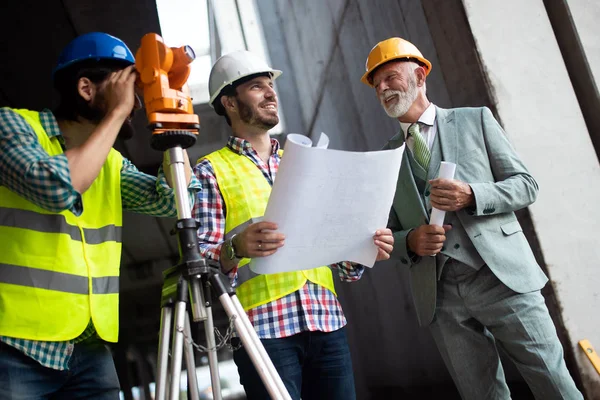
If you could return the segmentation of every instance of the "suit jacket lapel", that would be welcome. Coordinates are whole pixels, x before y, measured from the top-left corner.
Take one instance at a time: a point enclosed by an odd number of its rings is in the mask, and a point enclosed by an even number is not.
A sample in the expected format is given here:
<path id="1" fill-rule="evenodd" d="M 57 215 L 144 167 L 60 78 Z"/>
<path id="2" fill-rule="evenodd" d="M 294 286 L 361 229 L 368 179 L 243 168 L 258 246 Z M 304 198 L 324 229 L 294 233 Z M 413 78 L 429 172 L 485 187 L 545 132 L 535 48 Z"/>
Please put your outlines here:
<path id="1" fill-rule="evenodd" d="M 437 107 L 436 106 L 437 124 L 437 134 L 439 137 L 442 154 L 441 160 L 456 163 L 458 147 L 458 135 L 456 128 L 454 114 L 454 110 L 447 110 Z"/>
<path id="2" fill-rule="evenodd" d="M 440 163 L 442 161 L 456 162 L 456 158 L 458 142 L 458 138 L 455 125 L 453 110 L 446 110 L 436 106 L 436 120 L 435 122 L 437 129 L 436 135 L 432 149 L 431 156 L 431 162 L 428 174 L 428 181 L 424 192 L 429 193 L 430 189 L 429 180 L 437 178 L 439 173 Z M 425 206 L 428 213 L 431 211 L 430 199 L 428 195 L 424 198 L 426 202 Z M 439 147 L 435 144 L 439 142 Z"/>
<path id="3" fill-rule="evenodd" d="M 411 166 L 406 152 L 410 150 L 406 147 L 403 156 L 398 178 L 397 191 L 395 198 L 397 199 L 399 193 L 403 193 L 403 195 L 408 195 L 417 199 L 416 203 L 421 204 L 420 211 L 426 221 L 428 222 L 428 214 L 425 209 L 422 198 L 420 195 L 415 182 Z M 404 133 L 401 128 L 398 134 L 397 134 L 389 140 L 384 149 L 392 149 L 397 148 L 405 144 L 405 138 Z M 394 207 L 400 209 L 403 207 L 403 202 L 394 200 Z M 400 192 L 398 191 L 406 189 L 409 193 Z M 400 189 L 402 185 L 405 189 Z"/>
<path id="4" fill-rule="evenodd" d="M 439 173 L 440 163 L 442 159 L 441 148 L 439 142 L 439 137 L 440 136 L 436 135 L 431 151 L 431 156 L 430 165 L 427 176 L 427 181 L 425 187 L 425 207 L 429 214 L 431 213 L 431 209 L 430 198 L 429 194 L 431 189 L 430 180 L 437 178 Z"/>
<path id="5" fill-rule="evenodd" d="M 398 133 L 388 140 L 388 142 L 384 147 L 383 149 L 395 149 L 402 146 L 405 142 L 405 138 L 404 133 L 401 128 Z"/>

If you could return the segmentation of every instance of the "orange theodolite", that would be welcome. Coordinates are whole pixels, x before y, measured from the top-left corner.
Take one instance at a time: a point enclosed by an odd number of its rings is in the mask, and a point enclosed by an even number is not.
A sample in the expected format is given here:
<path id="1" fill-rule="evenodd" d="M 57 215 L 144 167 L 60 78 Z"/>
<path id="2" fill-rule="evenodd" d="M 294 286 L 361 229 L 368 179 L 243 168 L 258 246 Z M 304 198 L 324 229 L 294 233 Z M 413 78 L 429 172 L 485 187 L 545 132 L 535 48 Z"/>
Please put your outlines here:
<path id="1" fill-rule="evenodd" d="M 194 144 L 199 130 L 199 117 L 194 113 L 188 87 L 186 82 L 191 71 L 190 64 L 195 58 L 194 50 L 189 46 L 174 48 L 166 46 L 161 36 L 154 33 L 148 33 L 141 39 L 141 45 L 136 54 L 135 63 L 139 75 L 137 83 L 139 87 L 143 89 L 144 101 L 150 128 L 153 132 L 151 145 L 157 150 L 165 150 L 175 145 L 187 148 Z"/>

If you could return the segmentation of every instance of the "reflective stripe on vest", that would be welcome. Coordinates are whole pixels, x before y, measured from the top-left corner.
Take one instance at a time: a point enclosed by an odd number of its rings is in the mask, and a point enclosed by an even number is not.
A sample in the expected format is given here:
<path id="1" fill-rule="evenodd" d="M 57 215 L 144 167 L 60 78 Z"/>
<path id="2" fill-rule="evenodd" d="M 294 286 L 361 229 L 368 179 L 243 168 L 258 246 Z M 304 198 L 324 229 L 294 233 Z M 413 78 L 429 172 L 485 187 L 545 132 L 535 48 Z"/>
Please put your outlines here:
<path id="1" fill-rule="evenodd" d="M 252 218 L 237 226 L 229 231 L 225 234 L 225 240 L 229 239 L 235 235 L 240 233 L 250 225 L 257 222 L 262 221 L 262 218 Z"/>
<path id="2" fill-rule="evenodd" d="M 233 152 L 228 146 L 206 156 L 214 170 L 219 188 L 224 200 L 226 212 L 225 232 L 227 239 L 237 232 L 241 232 L 247 226 L 263 216 L 271 190 L 271 186 L 258 167 L 247 157 Z M 237 295 L 245 310 L 265 304 L 285 296 L 303 287 L 308 280 L 326 288 L 335 294 L 332 273 L 329 267 L 323 267 L 307 270 L 263 275 L 254 273 L 248 266 L 250 259 L 243 259 L 238 266 L 237 287 Z"/>
<path id="3" fill-rule="evenodd" d="M 49 341 L 64 341 L 74 339 L 84 331 L 91 319 L 98 335 L 106 341 L 116 342 L 118 338 L 118 298 L 122 227 L 121 172 L 124 158 L 112 148 L 94 183 L 81 195 L 83 213 L 76 217 L 71 211 L 53 212 L 44 209 L 5 187 L 0 186 L 0 335 L 30 340 Z M 13 110 L 33 129 L 40 145 L 50 158 L 60 156 L 64 153 L 58 137 L 49 137 L 45 131 L 38 112 L 26 110 Z M 23 179 L 28 179 L 25 170 Z"/>
<path id="4" fill-rule="evenodd" d="M 65 217 L 59 214 L 41 214 L 33 211 L 10 208 L 0 207 L 0 226 L 4 226 L 27 229 L 47 233 L 60 233 L 70 235 L 73 240 L 82 242 L 82 236 L 79 227 L 68 224 Z M 122 243 L 122 228 L 114 225 L 108 225 L 97 229 L 83 228 L 86 244 L 98 244 L 110 241 Z"/>
<path id="5" fill-rule="evenodd" d="M 238 268 L 237 275 L 237 279 L 236 283 L 238 287 L 251 279 L 260 275 L 251 270 L 251 269 L 247 267 L 245 268 Z M 254 223 L 258 222 L 262 220 L 262 218 L 251 218 L 251 219 L 239 225 L 228 232 L 225 236 L 225 240 L 229 239 L 235 235 L 242 232 L 246 228 L 250 225 Z M 244 261 L 244 265 L 250 261 L 246 259 L 248 261 Z"/>
<path id="6" fill-rule="evenodd" d="M 244 268 L 239 267 L 237 273 L 237 280 L 236 284 L 239 286 L 254 278 L 259 276 L 260 274 L 255 273 L 249 266 L 245 266 Z"/>
<path id="7" fill-rule="evenodd" d="M 89 294 L 89 281 L 87 277 L 52 271 L 14 265 L 0 264 L 0 282 L 10 284 L 77 294 Z M 118 293 L 119 289 L 119 276 L 114 276 L 110 277 L 92 277 L 92 294 L 103 294 Z"/>

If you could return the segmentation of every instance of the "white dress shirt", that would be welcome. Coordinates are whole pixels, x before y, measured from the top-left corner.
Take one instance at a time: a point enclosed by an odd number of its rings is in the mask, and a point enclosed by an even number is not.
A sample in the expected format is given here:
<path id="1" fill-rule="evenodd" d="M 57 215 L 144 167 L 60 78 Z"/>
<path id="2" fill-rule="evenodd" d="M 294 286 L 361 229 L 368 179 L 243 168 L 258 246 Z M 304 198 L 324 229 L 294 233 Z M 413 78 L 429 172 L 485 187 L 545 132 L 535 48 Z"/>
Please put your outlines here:
<path id="1" fill-rule="evenodd" d="M 428 149 L 431 151 L 437 130 L 435 122 L 436 116 L 436 108 L 432 102 L 419 118 L 418 121 L 420 124 L 420 133 L 424 138 L 428 146 Z M 408 136 L 408 127 L 413 123 L 408 123 L 400 122 L 400 124 L 405 136 L 405 141 L 407 145 L 411 152 L 413 152 L 414 144 L 414 139 Z"/>

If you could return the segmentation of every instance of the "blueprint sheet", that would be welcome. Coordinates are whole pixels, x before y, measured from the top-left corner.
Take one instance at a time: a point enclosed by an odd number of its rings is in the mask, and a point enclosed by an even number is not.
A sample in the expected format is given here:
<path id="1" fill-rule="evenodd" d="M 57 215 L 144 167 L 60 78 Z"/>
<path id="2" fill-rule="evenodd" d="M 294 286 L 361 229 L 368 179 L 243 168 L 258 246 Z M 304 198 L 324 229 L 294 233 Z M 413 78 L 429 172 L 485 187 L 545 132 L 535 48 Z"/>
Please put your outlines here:
<path id="1" fill-rule="evenodd" d="M 344 261 L 351 261 L 372 267 L 376 259 L 377 248 L 372 240 L 376 230 L 386 227 L 396 187 L 404 146 L 396 149 L 368 152 L 352 152 L 327 149 L 328 139 L 323 134 L 315 148 L 310 139 L 299 134 L 289 134 L 287 138 L 284 152 L 272 190 L 263 220 L 277 223 L 280 232 L 286 237 L 284 246 L 271 256 L 252 259 L 250 266 L 254 272 L 264 274 L 309 269 Z"/>

